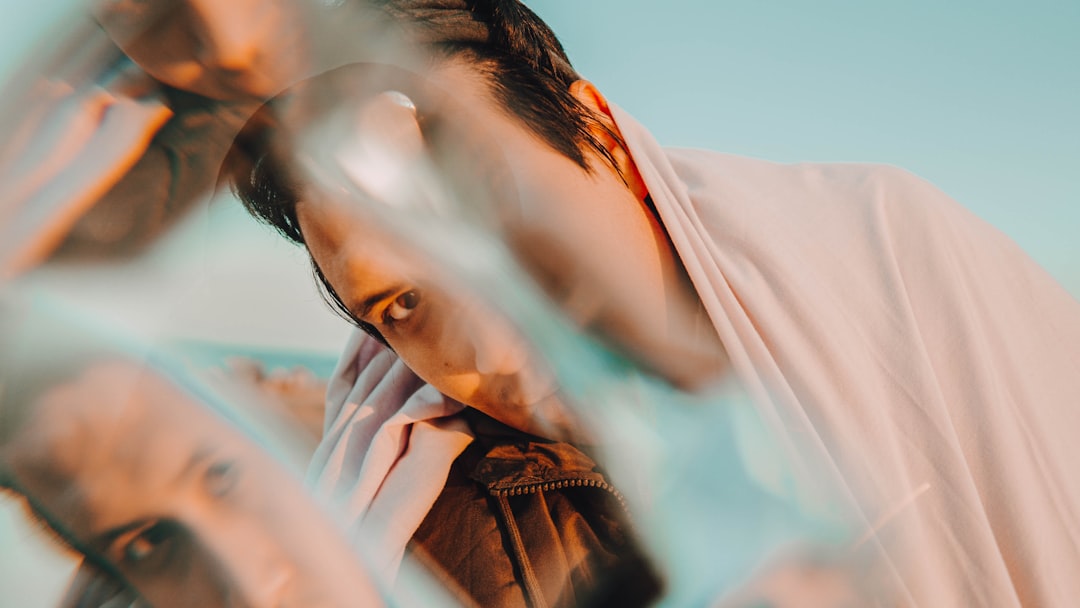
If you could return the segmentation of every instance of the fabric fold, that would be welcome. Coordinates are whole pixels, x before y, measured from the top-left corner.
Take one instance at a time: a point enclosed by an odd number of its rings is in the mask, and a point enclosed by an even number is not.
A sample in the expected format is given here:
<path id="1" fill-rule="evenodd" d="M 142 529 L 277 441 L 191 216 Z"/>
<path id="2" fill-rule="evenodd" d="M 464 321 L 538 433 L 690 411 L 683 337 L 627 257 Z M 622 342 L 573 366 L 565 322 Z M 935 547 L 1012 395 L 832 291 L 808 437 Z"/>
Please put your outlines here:
<path id="1" fill-rule="evenodd" d="M 920 178 L 893 167 L 857 164 L 779 164 L 694 150 L 664 150 L 628 115 L 616 108 L 615 115 L 671 239 L 710 315 L 741 381 L 791 449 L 827 472 L 832 490 L 849 499 L 851 508 L 878 548 L 892 593 L 912 605 L 1068 605 L 1080 590 L 1074 573 L 1080 566 L 1080 536 L 1077 531 L 1080 479 L 1066 470 L 1080 459 L 1080 449 L 1070 438 L 1080 426 L 1076 397 L 1080 392 L 1080 305 L 1010 240 Z"/>
<path id="2" fill-rule="evenodd" d="M 616 122 L 644 179 L 663 224 L 724 345 L 738 381 L 776 434 L 789 462 L 807 464 L 796 476 L 843 499 L 844 516 L 858 524 L 852 550 L 867 551 L 880 561 L 879 578 L 899 604 L 927 606 L 1069 605 L 1080 593 L 1080 477 L 1069 471 L 1080 459 L 1080 445 L 1072 438 L 1080 427 L 1080 304 L 1006 237 L 919 178 L 893 167 L 856 164 L 780 164 L 702 151 L 664 149 L 627 113 L 613 106 Z M 358 539 L 377 555 L 386 572 L 395 573 L 407 542 L 440 492 L 451 464 L 472 438 L 453 416 L 461 408 L 418 380 L 391 352 L 358 331 L 347 348 L 329 389 L 326 436 L 311 466 L 311 480 L 318 492 L 331 497 Z"/>

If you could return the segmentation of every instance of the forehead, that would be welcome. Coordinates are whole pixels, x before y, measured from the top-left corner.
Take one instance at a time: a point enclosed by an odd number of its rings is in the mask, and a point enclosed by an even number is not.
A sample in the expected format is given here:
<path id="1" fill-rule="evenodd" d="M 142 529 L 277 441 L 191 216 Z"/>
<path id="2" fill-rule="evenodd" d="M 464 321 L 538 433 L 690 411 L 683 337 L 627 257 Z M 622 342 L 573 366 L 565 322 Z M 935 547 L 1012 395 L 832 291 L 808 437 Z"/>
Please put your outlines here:
<path id="1" fill-rule="evenodd" d="M 360 204 L 344 201 L 302 201 L 297 204 L 297 216 L 309 251 L 322 271 L 336 286 L 339 282 L 333 279 L 348 277 L 349 282 L 363 284 L 376 284 L 407 279 L 419 280 L 432 272 L 431 266 L 415 248 L 407 246 L 373 214 L 365 212 Z"/>
<path id="2" fill-rule="evenodd" d="M 335 161 L 343 149 L 354 149 L 359 140 L 375 144 L 390 154 L 399 155 L 417 151 L 415 137 L 420 137 L 428 155 L 439 151 L 433 148 L 458 149 L 477 146 L 479 141 L 489 138 L 506 125 L 524 129 L 525 125 L 496 98 L 491 81 L 481 66 L 462 58 L 448 58 L 414 71 L 394 64 L 366 63 L 349 64 L 313 77 L 290 88 L 287 94 L 273 100 L 267 109 L 275 118 L 270 121 L 283 127 L 284 139 L 279 142 L 286 156 L 310 158 L 316 164 Z M 473 161 L 487 160 L 473 155 L 466 158 Z"/>
<path id="3" fill-rule="evenodd" d="M 270 118 L 270 124 L 285 125 L 271 155 L 280 169 L 303 184 L 295 213 L 306 243 L 321 270 L 342 297 L 348 291 L 336 278 L 384 273 L 384 279 L 446 274 L 433 271 L 430 261 L 421 259 L 425 252 L 470 245 L 443 228 L 456 224 L 490 228 L 520 213 L 520 173 L 536 174 L 552 163 L 546 161 L 556 153 L 494 99 L 489 82 L 478 67 L 464 60 L 447 60 L 421 75 L 404 75 L 395 68 L 385 72 L 369 64 L 347 66 L 307 82 L 272 110 L 281 121 Z M 399 91 L 415 102 L 416 112 L 394 98 Z M 432 225 L 438 234 L 426 239 L 424 225 Z"/>
<path id="4" fill-rule="evenodd" d="M 427 219 L 436 222 L 457 219 L 459 214 L 496 209 L 485 206 L 496 197 L 507 198 L 512 173 L 506 164 L 512 154 L 523 165 L 530 159 L 516 140 L 539 144 L 518 118 L 509 116 L 492 96 L 489 85 L 476 66 L 462 60 L 447 60 L 419 76 L 392 66 L 356 64 L 313 78 L 267 108 L 266 123 L 283 127 L 271 129 L 269 154 L 276 169 L 304 184 L 300 198 L 307 202 L 307 223 L 314 224 L 316 213 L 327 218 L 334 210 L 323 204 L 325 198 L 356 211 L 356 216 L 395 220 L 412 225 Z M 350 229 L 355 231 L 358 223 L 350 220 Z"/>

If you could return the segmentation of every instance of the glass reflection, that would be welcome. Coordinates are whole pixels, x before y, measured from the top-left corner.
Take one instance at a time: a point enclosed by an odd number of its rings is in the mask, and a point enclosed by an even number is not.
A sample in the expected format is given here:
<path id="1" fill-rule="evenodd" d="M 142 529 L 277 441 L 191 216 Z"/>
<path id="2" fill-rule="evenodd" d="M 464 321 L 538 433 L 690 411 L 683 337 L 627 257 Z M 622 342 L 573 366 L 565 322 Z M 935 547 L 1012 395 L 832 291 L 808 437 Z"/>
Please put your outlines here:
<path id="1" fill-rule="evenodd" d="M 1068 514 L 1080 491 L 1067 465 L 1074 460 L 1077 305 L 1007 240 L 924 182 L 889 167 L 779 164 L 665 147 L 575 70 L 548 26 L 517 1 L 104 0 L 87 3 L 6 89 L 0 112 L 0 291 L 33 308 L 58 299 L 91 319 L 77 323 L 12 304 L 4 313 L 0 447 L 5 482 L 84 562 L 64 602 L 172 605 L 758 605 L 989 604 L 1001 596 L 1044 605 L 1071 594 L 1076 540 Z M 200 339 L 234 356 L 245 350 L 223 336 L 246 325 L 248 347 L 307 330 L 321 310 L 272 312 L 290 274 L 265 244 L 251 248 L 234 223 L 218 229 L 219 250 L 169 238 L 217 222 L 222 204 L 245 210 L 299 247 L 290 254 L 350 327 L 334 326 L 342 356 L 325 374 L 265 372 L 266 350 L 215 373 L 221 394 L 204 389 L 208 376 L 154 359 L 85 332 L 105 317 L 161 312 L 153 327 L 132 330 L 147 341 L 178 320 L 206 322 Z M 233 263 L 236 284 L 273 283 L 277 291 L 236 310 L 236 293 L 203 280 Z M 281 451 L 309 467 L 305 484 L 296 479 Z M 295 343 L 286 349 L 290 365 L 303 358 Z M 169 255 L 188 273 L 166 273 Z"/>
<path id="2" fill-rule="evenodd" d="M 87 558 L 85 573 L 77 583 L 85 594 L 130 593 L 154 606 L 347 606 L 363 598 L 379 600 L 361 561 L 326 512 L 307 497 L 298 478 L 260 444 L 245 435 L 206 398 L 214 395 L 177 369 L 176 373 L 109 343 L 62 318 L 43 316 L 12 306 L 5 307 L 3 374 L 3 465 L 5 485 L 25 498 L 32 511 L 61 539 Z"/>

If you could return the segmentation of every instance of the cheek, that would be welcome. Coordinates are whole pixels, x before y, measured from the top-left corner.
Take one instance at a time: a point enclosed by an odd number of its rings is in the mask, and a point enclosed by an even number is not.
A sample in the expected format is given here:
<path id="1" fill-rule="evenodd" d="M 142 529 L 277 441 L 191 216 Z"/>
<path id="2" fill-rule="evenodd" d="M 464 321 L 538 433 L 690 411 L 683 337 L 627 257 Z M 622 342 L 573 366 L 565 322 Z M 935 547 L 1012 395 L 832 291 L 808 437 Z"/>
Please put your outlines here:
<path id="1" fill-rule="evenodd" d="M 219 579 L 219 566 L 206 556 L 197 555 L 190 558 L 187 563 L 179 565 L 165 576 L 157 577 L 152 581 L 146 582 L 133 581 L 135 587 L 151 606 L 159 606 L 200 608 L 206 606 L 225 606 L 228 602 L 228 593 Z"/>
<path id="2" fill-rule="evenodd" d="M 148 585 L 135 583 L 135 587 L 151 606 L 181 606 L 186 607 L 223 605 L 223 594 L 215 592 L 205 576 L 196 576 L 191 578 L 171 577 Z"/>
<path id="3" fill-rule="evenodd" d="M 460 311 L 448 310 L 443 302 L 428 302 L 429 309 L 422 319 L 400 335 L 387 335 L 388 342 L 411 370 L 442 393 L 454 399 L 469 404 L 479 387 L 481 379 L 475 363 L 475 351 L 472 340 L 462 323 Z"/>
<path id="4" fill-rule="evenodd" d="M 413 341 L 403 345 L 393 341 L 389 342 L 407 366 L 422 379 L 434 387 L 441 393 L 469 405 L 480 387 L 481 379 L 472 360 L 472 349 L 467 344 L 441 342 Z"/>

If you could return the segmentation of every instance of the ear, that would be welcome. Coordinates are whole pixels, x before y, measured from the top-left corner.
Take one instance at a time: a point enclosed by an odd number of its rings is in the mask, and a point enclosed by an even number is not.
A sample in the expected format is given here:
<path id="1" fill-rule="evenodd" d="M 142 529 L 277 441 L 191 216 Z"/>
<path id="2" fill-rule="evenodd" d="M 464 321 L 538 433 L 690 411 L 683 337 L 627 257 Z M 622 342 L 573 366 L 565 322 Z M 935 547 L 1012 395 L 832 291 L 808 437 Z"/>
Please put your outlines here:
<path id="1" fill-rule="evenodd" d="M 623 180 L 638 199 L 644 201 L 648 194 L 647 188 L 629 151 L 626 146 L 622 135 L 613 117 L 607 100 L 591 82 L 584 80 L 577 80 L 570 85 L 569 92 L 592 113 L 597 122 L 589 124 L 590 132 L 610 153 Z"/>

